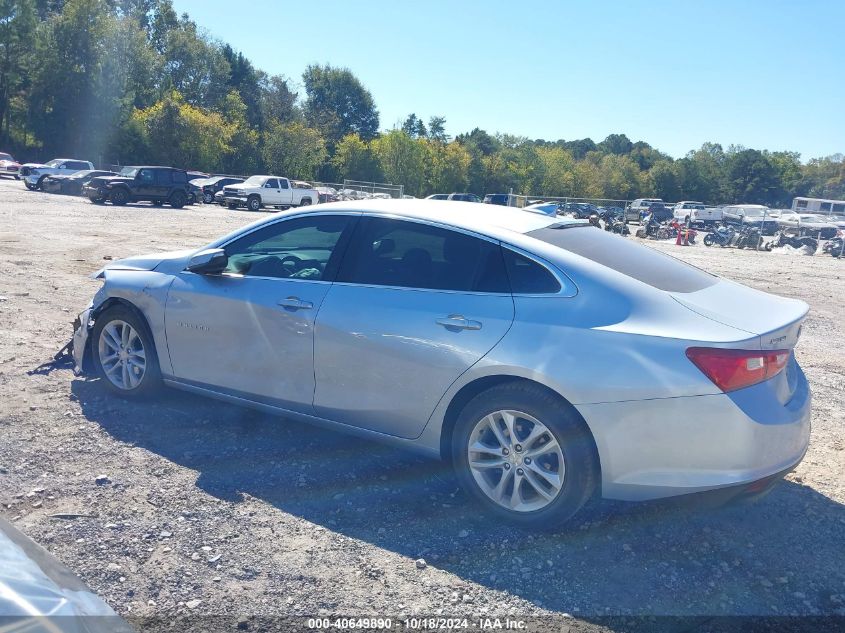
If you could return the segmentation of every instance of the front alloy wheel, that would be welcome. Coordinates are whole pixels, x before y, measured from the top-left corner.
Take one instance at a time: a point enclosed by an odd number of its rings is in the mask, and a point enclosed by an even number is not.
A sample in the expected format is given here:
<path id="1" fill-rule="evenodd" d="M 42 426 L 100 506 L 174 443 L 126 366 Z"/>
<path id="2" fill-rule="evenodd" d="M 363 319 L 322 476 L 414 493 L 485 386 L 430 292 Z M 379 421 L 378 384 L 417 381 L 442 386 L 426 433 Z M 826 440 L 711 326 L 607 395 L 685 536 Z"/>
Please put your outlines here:
<path id="1" fill-rule="evenodd" d="M 549 428 L 532 416 L 522 412 L 510 410 L 500 410 L 485 416 L 476 424 L 471 434 L 467 450 L 468 463 L 473 477 L 482 492 L 494 502 L 505 509 L 518 512 L 528 512 L 544 508 L 556 498 L 561 490 L 565 475 L 565 461 L 560 445 Z"/>
<path id="2" fill-rule="evenodd" d="M 100 332 L 98 343 L 98 357 L 105 377 L 116 387 L 121 390 L 130 391 L 138 387 L 143 381 L 146 371 L 146 351 L 142 340 L 138 332 L 127 322 L 115 319 L 109 322 Z"/>
<path id="3" fill-rule="evenodd" d="M 98 374 L 111 391 L 123 397 L 141 397 L 153 394 L 161 385 L 161 374 L 153 340 L 145 321 L 134 309 L 118 304 L 106 310 L 96 318 L 91 335 L 91 351 Z"/>

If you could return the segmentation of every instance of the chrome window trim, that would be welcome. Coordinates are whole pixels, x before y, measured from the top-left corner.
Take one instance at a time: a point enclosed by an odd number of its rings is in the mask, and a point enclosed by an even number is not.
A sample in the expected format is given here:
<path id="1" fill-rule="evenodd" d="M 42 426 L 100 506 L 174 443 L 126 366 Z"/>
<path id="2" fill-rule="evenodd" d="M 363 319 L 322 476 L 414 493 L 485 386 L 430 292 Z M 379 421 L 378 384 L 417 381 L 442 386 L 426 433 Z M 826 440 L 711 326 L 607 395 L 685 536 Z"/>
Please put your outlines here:
<path id="1" fill-rule="evenodd" d="M 539 256 L 509 243 L 460 227 L 422 218 L 416 218 L 387 213 L 375 213 L 349 209 L 347 210 L 319 211 L 304 211 L 275 219 L 238 235 L 215 247 L 225 249 L 228 245 L 256 231 L 278 223 L 305 217 L 326 216 L 352 216 L 390 219 L 426 225 L 462 233 L 514 251 L 543 267 L 559 282 L 560 290 L 555 293 L 502 293 L 423 288 L 418 288 L 349 282 L 235 275 L 229 273 L 219 275 L 223 277 L 278 280 L 285 281 L 307 281 L 313 283 L 323 283 L 366 288 L 381 288 L 421 292 L 430 292 L 487 296 L 509 296 L 533 298 L 548 297 L 572 298 L 578 294 L 578 286 L 553 264 Z"/>

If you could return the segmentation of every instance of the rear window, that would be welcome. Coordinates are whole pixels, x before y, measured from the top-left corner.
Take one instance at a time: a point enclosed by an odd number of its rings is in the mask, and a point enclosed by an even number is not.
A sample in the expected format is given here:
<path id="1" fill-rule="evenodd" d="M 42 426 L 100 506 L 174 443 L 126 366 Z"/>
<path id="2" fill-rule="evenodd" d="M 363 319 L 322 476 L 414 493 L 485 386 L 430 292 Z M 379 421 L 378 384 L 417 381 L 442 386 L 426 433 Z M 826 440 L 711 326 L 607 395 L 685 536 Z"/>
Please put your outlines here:
<path id="1" fill-rule="evenodd" d="M 662 291 L 685 293 L 694 292 L 708 287 L 718 282 L 716 277 L 672 257 L 614 234 L 585 225 L 557 228 L 553 226 L 526 233 L 528 235 L 593 261 Z"/>

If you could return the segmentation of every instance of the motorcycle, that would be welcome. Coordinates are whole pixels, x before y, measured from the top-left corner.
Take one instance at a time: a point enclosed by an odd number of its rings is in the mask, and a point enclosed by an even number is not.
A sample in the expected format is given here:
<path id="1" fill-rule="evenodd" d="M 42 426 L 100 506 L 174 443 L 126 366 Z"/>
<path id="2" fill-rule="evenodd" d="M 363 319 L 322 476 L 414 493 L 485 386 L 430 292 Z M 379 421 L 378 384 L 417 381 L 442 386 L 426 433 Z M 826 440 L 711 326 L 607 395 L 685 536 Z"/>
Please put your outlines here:
<path id="1" fill-rule="evenodd" d="M 845 256 L 845 237 L 838 236 L 826 242 L 823 247 L 823 253 L 828 253 L 833 257 L 840 258 Z"/>
<path id="2" fill-rule="evenodd" d="M 809 237 L 797 237 L 785 234 L 782 230 L 775 234 L 775 239 L 764 246 L 765 250 L 771 251 L 774 248 L 789 246 L 795 249 L 806 249 L 811 255 L 815 253 L 818 247 L 818 242 L 815 238 Z"/>
<path id="3" fill-rule="evenodd" d="M 600 212 L 599 216 L 604 224 L 604 230 L 622 235 L 629 235 L 630 231 L 627 224 L 624 220 L 623 216 L 615 214 L 608 210 Z"/>
<path id="4" fill-rule="evenodd" d="M 710 232 L 705 236 L 703 241 L 706 246 L 710 246 L 717 245 L 721 247 L 727 247 L 731 245 L 736 236 L 736 230 L 730 226 L 718 226 L 715 230 Z"/>
<path id="5" fill-rule="evenodd" d="M 736 240 L 735 246 L 740 249 L 748 248 L 752 248 L 756 250 L 761 250 L 763 243 L 762 235 L 759 228 L 751 226 L 745 226 L 740 229 L 739 235 Z"/>

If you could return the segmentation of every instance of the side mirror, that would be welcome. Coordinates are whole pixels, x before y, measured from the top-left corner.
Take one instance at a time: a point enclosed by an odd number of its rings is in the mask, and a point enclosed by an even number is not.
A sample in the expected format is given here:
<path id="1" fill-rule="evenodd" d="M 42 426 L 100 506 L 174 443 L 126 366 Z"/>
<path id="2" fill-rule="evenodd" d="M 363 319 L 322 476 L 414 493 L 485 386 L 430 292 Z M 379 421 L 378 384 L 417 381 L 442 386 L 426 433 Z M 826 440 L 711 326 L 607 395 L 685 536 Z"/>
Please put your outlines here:
<path id="1" fill-rule="evenodd" d="M 200 252 L 192 256 L 186 268 L 187 271 L 193 272 L 199 274 L 219 274 L 225 269 L 228 263 L 228 258 L 223 249 L 209 249 Z"/>

